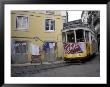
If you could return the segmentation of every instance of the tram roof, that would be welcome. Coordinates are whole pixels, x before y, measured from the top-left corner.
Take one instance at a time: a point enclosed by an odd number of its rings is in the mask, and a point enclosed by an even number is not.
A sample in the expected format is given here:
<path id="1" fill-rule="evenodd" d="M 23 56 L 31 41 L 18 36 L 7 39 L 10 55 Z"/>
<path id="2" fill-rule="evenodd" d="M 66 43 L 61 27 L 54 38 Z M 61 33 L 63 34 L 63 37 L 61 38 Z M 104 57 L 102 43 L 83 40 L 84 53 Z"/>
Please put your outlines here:
<path id="1" fill-rule="evenodd" d="M 90 31 L 88 28 L 84 27 L 76 27 L 78 28 L 73 28 L 62 30 L 62 32 L 65 32 L 73 30 L 80 30 L 81 29 L 85 30 Z"/>
<path id="2" fill-rule="evenodd" d="M 87 27 L 87 25 L 83 23 L 81 19 L 73 21 L 71 21 L 63 24 L 63 30 L 72 28 L 83 27 Z"/>
<path id="3" fill-rule="evenodd" d="M 72 21 L 71 21 L 63 24 L 63 27 L 62 32 L 66 32 L 72 30 L 76 30 L 81 29 L 93 32 L 87 25 L 83 23 L 81 19 L 78 20 Z"/>

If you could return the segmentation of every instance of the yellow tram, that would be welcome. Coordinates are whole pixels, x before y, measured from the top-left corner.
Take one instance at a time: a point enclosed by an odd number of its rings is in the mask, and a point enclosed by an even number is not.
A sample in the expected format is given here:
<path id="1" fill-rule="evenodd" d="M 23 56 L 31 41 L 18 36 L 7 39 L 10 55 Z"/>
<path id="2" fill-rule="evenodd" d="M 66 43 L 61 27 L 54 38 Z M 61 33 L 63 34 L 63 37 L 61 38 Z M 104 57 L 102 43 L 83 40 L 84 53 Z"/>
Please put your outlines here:
<path id="1" fill-rule="evenodd" d="M 74 24 L 73 27 L 68 28 L 67 26 L 67 28 L 62 30 L 63 47 L 64 49 L 64 60 L 66 61 L 70 61 L 76 59 L 81 60 L 87 58 L 88 58 L 88 56 L 92 55 L 97 53 L 98 49 L 97 38 L 96 40 L 95 32 L 94 32 L 89 28 L 86 26 L 79 25 L 74 27 Z"/>

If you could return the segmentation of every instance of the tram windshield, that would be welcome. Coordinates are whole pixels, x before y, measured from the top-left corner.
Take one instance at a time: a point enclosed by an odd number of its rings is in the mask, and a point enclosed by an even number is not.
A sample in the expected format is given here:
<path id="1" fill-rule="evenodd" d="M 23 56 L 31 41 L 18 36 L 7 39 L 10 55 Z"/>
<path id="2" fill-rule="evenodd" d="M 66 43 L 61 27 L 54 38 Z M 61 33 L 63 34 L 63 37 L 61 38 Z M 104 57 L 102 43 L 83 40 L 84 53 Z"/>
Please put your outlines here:
<path id="1" fill-rule="evenodd" d="M 80 29 L 79 29 L 77 30 L 76 31 L 76 41 L 79 42 L 84 42 L 84 30 Z"/>
<path id="2" fill-rule="evenodd" d="M 75 38 L 74 31 L 69 31 L 67 34 L 67 42 L 75 42 Z"/>

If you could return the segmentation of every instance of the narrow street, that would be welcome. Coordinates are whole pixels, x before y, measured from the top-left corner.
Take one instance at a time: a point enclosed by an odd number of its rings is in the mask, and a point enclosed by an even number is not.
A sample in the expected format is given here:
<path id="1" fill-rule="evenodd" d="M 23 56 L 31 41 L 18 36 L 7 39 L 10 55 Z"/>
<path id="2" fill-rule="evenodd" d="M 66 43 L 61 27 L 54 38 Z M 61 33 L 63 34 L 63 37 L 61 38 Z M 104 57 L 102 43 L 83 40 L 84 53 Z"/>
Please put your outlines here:
<path id="1" fill-rule="evenodd" d="M 85 62 L 86 63 L 80 64 L 78 64 L 66 66 L 56 68 L 44 70 L 41 70 L 41 71 L 34 74 L 27 74 L 23 77 L 100 77 L 100 55 L 98 55 L 96 56 L 90 60 Z"/>
<path id="2" fill-rule="evenodd" d="M 87 61 L 83 63 L 82 63 L 78 59 L 79 63 L 68 63 L 64 61 L 64 59 L 66 60 L 74 58 L 76 59 L 79 58 L 84 58 L 94 54 L 98 52 L 98 49 L 100 45 L 100 31 L 99 33 L 100 27 L 100 11 L 91 11 L 93 10 L 87 11 L 83 10 L 81 11 L 69 11 L 69 13 L 65 10 L 66 11 L 52 11 L 47 10 L 43 11 L 26 11 L 25 13 L 22 11 L 13 11 L 11 12 L 12 18 L 12 23 L 11 44 L 11 76 L 14 77 L 99 77 L 100 75 L 100 58 L 99 54 L 96 56 L 89 58 L 92 59 Z M 13 27 L 16 25 L 16 30 L 20 32 L 16 32 Z M 70 15 L 72 16 L 71 21 L 67 18 L 71 16 Z M 75 14 L 78 18 L 74 20 L 75 16 Z M 30 32 L 23 32 L 24 30 L 29 31 Z M 70 12 L 72 12 L 73 15 L 74 13 L 74 16 L 70 14 Z M 77 12 L 80 15 L 76 15 Z M 16 16 L 13 14 L 17 14 Z M 15 19 L 16 17 L 16 21 L 15 23 Z M 22 13 L 23 15 L 20 14 Z"/>

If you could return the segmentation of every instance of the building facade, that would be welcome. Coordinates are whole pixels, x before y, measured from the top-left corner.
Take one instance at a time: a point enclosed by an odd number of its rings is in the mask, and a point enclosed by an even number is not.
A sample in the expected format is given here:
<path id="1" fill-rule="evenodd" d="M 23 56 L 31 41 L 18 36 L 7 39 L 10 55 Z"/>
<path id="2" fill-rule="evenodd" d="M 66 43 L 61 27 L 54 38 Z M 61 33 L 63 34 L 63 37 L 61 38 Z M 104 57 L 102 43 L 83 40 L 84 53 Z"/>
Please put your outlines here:
<path id="1" fill-rule="evenodd" d="M 92 29 L 96 34 L 97 39 L 98 43 L 98 49 L 100 52 L 100 11 L 96 10 L 97 11 L 83 11 L 81 17 L 83 23 L 86 24 L 88 24 L 86 25 L 91 28 L 88 29 Z"/>
<path id="2" fill-rule="evenodd" d="M 41 10 L 43 11 L 11 11 L 11 58 L 12 64 L 15 63 L 23 63 L 40 62 L 51 62 L 56 61 L 62 59 L 62 52 L 63 54 L 62 45 L 62 36 L 61 29 L 63 29 L 63 20 L 66 20 L 65 22 L 67 22 L 67 19 L 66 14 L 65 16 L 66 11 L 51 11 L 49 10 L 45 11 Z"/>

